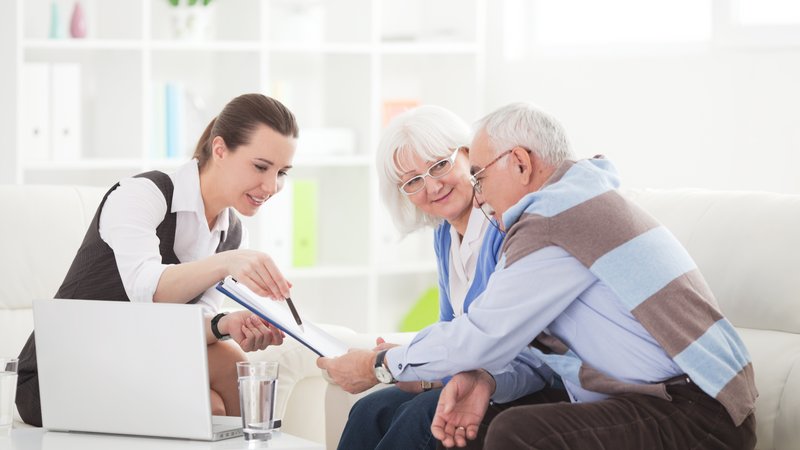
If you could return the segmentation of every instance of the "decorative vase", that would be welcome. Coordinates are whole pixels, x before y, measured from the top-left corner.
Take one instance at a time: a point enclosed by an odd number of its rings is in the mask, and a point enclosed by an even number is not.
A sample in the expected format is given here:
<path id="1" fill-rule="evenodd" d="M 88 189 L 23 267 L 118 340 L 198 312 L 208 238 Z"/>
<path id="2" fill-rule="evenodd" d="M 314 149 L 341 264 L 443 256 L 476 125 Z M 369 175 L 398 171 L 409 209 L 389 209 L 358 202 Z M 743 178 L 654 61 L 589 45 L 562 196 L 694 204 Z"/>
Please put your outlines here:
<path id="1" fill-rule="evenodd" d="M 59 8 L 57 3 L 54 0 L 51 4 L 50 17 L 50 22 L 49 35 L 48 35 L 50 39 L 57 39 L 61 37 L 59 22 Z"/>
<path id="2" fill-rule="evenodd" d="M 84 12 L 80 2 L 76 1 L 72 13 L 70 24 L 70 35 L 74 38 L 86 38 L 86 21 Z"/>

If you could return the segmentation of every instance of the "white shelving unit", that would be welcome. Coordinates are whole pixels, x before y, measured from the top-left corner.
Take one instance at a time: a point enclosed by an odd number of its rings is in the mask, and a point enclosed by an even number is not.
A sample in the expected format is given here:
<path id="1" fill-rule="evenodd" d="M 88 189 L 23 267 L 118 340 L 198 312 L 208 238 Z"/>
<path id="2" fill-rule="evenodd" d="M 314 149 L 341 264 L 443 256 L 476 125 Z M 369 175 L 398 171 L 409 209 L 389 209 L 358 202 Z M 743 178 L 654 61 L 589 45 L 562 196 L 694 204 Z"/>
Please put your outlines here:
<path id="1" fill-rule="evenodd" d="M 17 118 L 13 179 L 0 179 L 5 183 L 110 185 L 121 178 L 150 169 L 171 170 L 190 157 L 195 143 L 187 142 L 179 158 L 152 157 L 154 85 L 170 81 L 180 82 L 191 95 L 199 119 L 186 124 L 187 141 L 195 140 L 212 116 L 230 99 L 244 92 L 260 92 L 281 99 L 296 115 L 302 130 L 332 126 L 354 131 L 356 144 L 351 154 L 320 156 L 297 152 L 291 179 L 314 179 L 318 184 L 317 266 L 306 268 L 284 268 L 294 285 L 293 294 L 303 313 L 321 322 L 342 324 L 363 331 L 393 330 L 423 290 L 436 285 L 436 269 L 429 230 L 399 240 L 378 198 L 374 154 L 383 124 L 385 102 L 410 100 L 447 107 L 471 121 L 483 111 L 485 0 L 420 0 L 399 2 L 379 0 L 213 0 L 209 8 L 191 7 L 206 12 L 210 30 L 198 39 L 176 39 L 170 23 L 176 11 L 167 0 L 80 0 L 87 17 L 88 35 L 83 39 L 68 38 L 68 21 L 75 0 L 13 0 L 16 13 L 4 19 L 16 32 L 13 66 L 16 71 L 16 103 L 0 105 L 0 112 L 19 118 L 27 102 L 23 67 L 29 63 L 72 63 L 80 66 L 80 158 L 68 160 L 51 157 L 32 161 L 21 137 L 28 132 Z M 57 6 L 65 37 L 49 39 L 52 3 Z M 259 246 L 260 221 L 270 220 L 268 207 L 257 220 L 247 220 L 253 243 Z"/>

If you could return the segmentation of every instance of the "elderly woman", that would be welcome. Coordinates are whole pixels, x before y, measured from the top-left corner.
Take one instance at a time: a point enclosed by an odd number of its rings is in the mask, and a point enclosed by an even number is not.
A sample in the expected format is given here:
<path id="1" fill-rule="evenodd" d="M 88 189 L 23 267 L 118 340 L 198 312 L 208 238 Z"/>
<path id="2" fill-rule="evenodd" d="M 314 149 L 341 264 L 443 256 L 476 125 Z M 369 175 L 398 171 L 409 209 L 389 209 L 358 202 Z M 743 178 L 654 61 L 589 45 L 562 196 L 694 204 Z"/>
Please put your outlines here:
<path id="1" fill-rule="evenodd" d="M 434 227 L 434 244 L 437 256 L 440 300 L 440 320 L 448 321 L 467 312 L 470 305 L 483 291 L 496 263 L 503 236 L 478 209 L 473 209 L 473 192 L 469 179 L 468 148 L 462 145 L 470 140 L 470 128 L 452 112 L 437 106 L 421 106 L 397 116 L 385 130 L 377 152 L 377 165 L 382 199 L 399 230 L 405 234 L 426 226 Z M 430 427 L 442 386 L 441 380 L 428 380 L 417 382 L 401 382 L 368 395 L 353 406 L 339 445 L 339 449 L 435 448 L 436 442 L 431 433 Z M 392 346 L 378 339 L 379 349 Z"/>

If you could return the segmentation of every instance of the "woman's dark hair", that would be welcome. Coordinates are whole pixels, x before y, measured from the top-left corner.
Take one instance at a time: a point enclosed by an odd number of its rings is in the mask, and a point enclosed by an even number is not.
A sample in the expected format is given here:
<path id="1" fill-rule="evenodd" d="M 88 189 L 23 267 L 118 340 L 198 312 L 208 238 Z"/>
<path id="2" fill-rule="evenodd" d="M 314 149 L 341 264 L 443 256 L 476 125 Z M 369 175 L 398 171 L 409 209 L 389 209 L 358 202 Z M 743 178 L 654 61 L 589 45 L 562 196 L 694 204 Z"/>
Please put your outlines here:
<path id="1" fill-rule="evenodd" d="M 235 98 L 228 103 L 216 118 L 212 119 L 198 141 L 193 157 L 199 160 L 199 167 L 203 168 L 211 158 L 211 143 L 214 137 L 221 136 L 229 150 L 234 151 L 238 147 L 249 142 L 252 132 L 260 125 L 265 125 L 284 136 L 297 138 L 299 133 L 297 122 L 293 113 L 281 103 L 274 99 L 261 94 L 244 94 Z"/>

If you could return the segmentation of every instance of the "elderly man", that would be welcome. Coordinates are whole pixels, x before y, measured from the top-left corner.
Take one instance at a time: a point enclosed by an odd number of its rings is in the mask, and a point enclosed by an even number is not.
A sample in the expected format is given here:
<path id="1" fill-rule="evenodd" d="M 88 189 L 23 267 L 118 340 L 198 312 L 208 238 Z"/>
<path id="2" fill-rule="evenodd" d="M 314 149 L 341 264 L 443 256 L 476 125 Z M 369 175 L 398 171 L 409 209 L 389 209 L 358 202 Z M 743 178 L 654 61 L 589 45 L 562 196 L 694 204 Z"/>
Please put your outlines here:
<path id="1" fill-rule="evenodd" d="M 619 180 L 611 163 L 601 158 L 573 162 L 564 128 L 550 116 L 527 104 L 511 104 L 480 120 L 469 152 L 476 198 L 507 232 L 499 262 L 482 297 L 475 301 L 468 316 L 425 328 L 408 346 L 393 348 L 382 354 L 356 350 L 334 360 L 320 359 L 317 363 L 348 390 L 359 391 L 381 381 L 433 378 L 443 366 L 466 371 L 454 377 L 443 391 L 431 429 L 445 446 L 462 446 L 475 437 L 490 398 L 508 390 L 502 381 L 489 375 L 530 344 L 537 357 L 561 376 L 569 401 L 511 407 L 491 421 L 484 448 L 603 448 L 626 449 L 659 448 L 755 448 L 754 402 L 757 396 L 749 354 L 731 325 L 722 315 L 707 284 L 688 253 L 666 229 L 618 193 Z"/>

